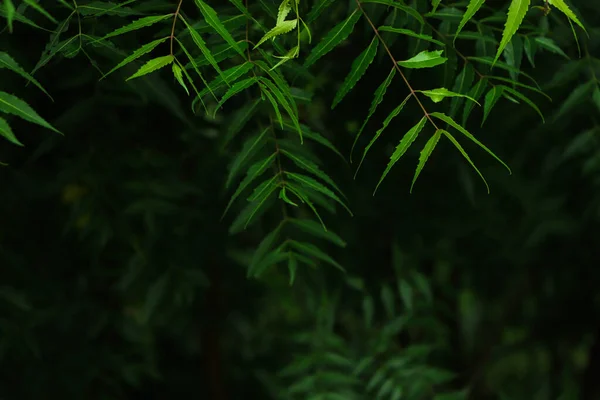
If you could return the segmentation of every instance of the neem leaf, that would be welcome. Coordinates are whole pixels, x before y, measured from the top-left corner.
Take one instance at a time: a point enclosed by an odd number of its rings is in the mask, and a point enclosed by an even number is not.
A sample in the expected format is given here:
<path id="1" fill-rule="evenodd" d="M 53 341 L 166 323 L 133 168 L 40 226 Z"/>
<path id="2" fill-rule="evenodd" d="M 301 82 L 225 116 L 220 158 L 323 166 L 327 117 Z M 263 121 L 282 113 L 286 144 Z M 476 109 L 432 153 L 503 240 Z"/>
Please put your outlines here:
<path id="1" fill-rule="evenodd" d="M 478 140 L 469 132 L 467 130 L 457 123 L 450 117 L 442 113 L 436 112 L 430 114 L 430 116 L 437 118 L 445 122 L 452 127 L 462 133 L 468 138 L 482 148 L 504 166 L 506 167 L 510 174 L 512 174 L 511 170 L 506 163 L 505 163 L 489 149 Z"/>
<path id="2" fill-rule="evenodd" d="M 454 36 L 454 41 L 456 40 L 457 36 L 461 31 L 466 24 L 477 12 L 482 6 L 485 2 L 485 0 L 470 0 L 469 4 L 466 11 L 463 16 L 458 28 Z"/>
<path id="3" fill-rule="evenodd" d="M 181 67 L 175 63 L 173 63 L 172 66 L 172 71 L 176 80 L 184 89 L 188 95 L 189 96 L 190 94 L 188 89 L 183 79 L 183 76 Z"/>
<path id="4" fill-rule="evenodd" d="M 367 69 L 374 59 L 377 53 L 378 45 L 379 41 L 377 37 L 374 37 L 368 47 L 353 61 L 350 73 L 346 77 L 341 87 L 336 94 L 331 107 L 333 109 L 344 98 L 346 94 L 352 90 L 352 89 L 365 73 Z"/>
<path id="5" fill-rule="evenodd" d="M 450 140 L 463 156 L 478 174 L 481 178 L 486 186 L 488 194 L 490 193 L 489 185 L 482 174 L 472 161 L 466 152 L 458 142 L 450 133 L 445 130 L 441 130 L 444 135 Z"/>
<path id="6" fill-rule="evenodd" d="M 150 60 L 145 64 L 133 75 L 126 79 L 126 81 L 146 75 L 172 63 L 174 60 L 174 55 L 166 55 L 168 56 L 163 56 L 155 58 Z"/>
<path id="7" fill-rule="evenodd" d="M 432 99 L 433 102 L 437 103 L 441 101 L 447 97 L 461 97 L 466 98 L 480 105 L 477 100 L 469 96 L 458 93 L 452 92 L 447 89 L 442 87 L 442 88 L 433 89 L 429 90 L 416 90 L 423 94 Z"/>
<path id="8" fill-rule="evenodd" d="M 165 14 L 167 15 L 153 16 L 145 17 L 137 20 L 132 23 L 117 29 L 103 37 L 101 40 L 120 35 L 146 27 L 154 24 L 172 16 L 172 14 Z"/>
<path id="9" fill-rule="evenodd" d="M 439 50 L 435 51 L 422 51 L 413 57 L 407 60 L 403 61 L 398 61 L 397 64 L 403 67 L 408 68 L 429 68 L 437 66 L 442 64 L 446 62 L 447 58 L 441 56 L 444 50 Z"/>
<path id="10" fill-rule="evenodd" d="M 574 13 L 568 6 L 565 2 L 564 0 L 548 0 L 549 4 L 553 5 L 569 18 L 570 20 L 574 22 L 582 28 L 586 33 L 587 35 L 587 32 L 585 28 Z"/>
<path id="11" fill-rule="evenodd" d="M 313 48 L 311 53 L 307 58 L 304 65 L 307 67 L 313 64 L 323 56 L 335 48 L 340 43 L 348 37 L 353 30 L 356 23 L 362 14 L 356 8 L 349 17 L 334 27 L 321 41 L 318 45 Z"/>
<path id="12" fill-rule="evenodd" d="M 36 86 L 49 97 L 52 98 L 39 82 L 22 68 L 8 53 L 4 52 L 0 52 L 0 68 L 6 68 L 18 74 Z"/>
<path id="13" fill-rule="evenodd" d="M 258 81 L 256 77 L 251 77 L 237 82 L 229 88 L 229 89 L 222 98 L 215 109 L 214 113 L 215 117 L 219 108 L 229 99 L 240 92 L 248 88 Z"/>
<path id="14" fill-rule="evenodd" d="M 512 37 L 517 31 L 521 24 L 529 8 L 530 0 L 512 0 L 508 11 L 508 15 L 500 44 L 493 62 L 495 63 L 510 41 Z"/>
<path id="15" fill-rule="evenodd" d="M 221 37 L 243 57 L 245 57 L 243 50 L 239 47 L 237 42 L 236 42 L 220 20 L 217 14 L 214 9 L 201 0 L 195 0 L 196 4 L 200 10 L 206 21 Z"/>
<path id="16" fill-rule="evenodd" d="M 440 130 L 437 130 L 430 138 L 426 143 L 422 150 L 420 154 L 419 161 L 415 174 L 412 181 L 410 189 L 411 194 L 415 183 L 424 167 L 428 159 L 432 153 L 436 146 L 438 142 L 441 135 Z"/>
<path id="17" fill-rule="evenodd" d="M 108 72 L 99 79 L 103 79 L 110 74 L 122 67 L 128 64 L 142 56 L 150 52 L 160 44 L 164 42 L 170 38 L 165 36 L 164 38 L 158 39 L 152 42 L 145 44 L 129 56 L 123 60 L 116 66 Z"/>
<path id="18" fill-rule="evenodd" d="M 380 185 L 396 162 L 403 156 L 414 141 L 425 125 L 427 120 L 425 116 L 423 116 L 420 121 L 409 130 L 403 137 L 393 153 L 390 158 L 390 160 L 377 185 L 373 194 L 374 195 Z"/>
<path id="19" fill-rule="evenodd" d="M 359 138 L 366 125 L 376 110 L 378 106 L 383 100 L 383 98 L 396 72 L 396 68 L 392 67 L 391 71 L 386 78 L 375 91 L 375 94 L 370 107 L 369 112 L 361 127 L 356 136 L 352 146 L 350 157 L 350 161 L 352 162 L 352 157 L 354 149 Z"/>
<path id="20" fill-rule="evenodd" d="M 15 96 L 5 92 L 0 91 L 0 112 L 3 112 L 15 115 L 29 122 L 37 124 L 60 134 L 61 133 L 36 113 L 26 102 Z"/>
<path id="21" fill-rule="evenodd" d="M 4 118 L 0 117 L 0 136 L 2 136 L 14 144 L 21 146 L 23 146 L 23 145 L 16 137 L 13 133 L 11 128 L 7 121 Z"/>
<path id="22" fill-rule="evenodd" d="M 446 45 L 442 42 L 432 38 L 430 35 L 422 34 L 417 33 L 411 30 L 399 28 L 388 26 L 382 26 L 378 28 L 378 31 L 384 31 L 388 32 L 397 33 L 413 37 L 440 45 L 441 47 Z"/>
<path id="23" fill-rule="evenodd" d="M 482 127 L 490 112 L 498 100 L 503 94 L 503 90 L 502 86 L 495 86 L 485 95 L 484 109 L 484 113 L 481 125 Z"/>
<path id="24" fill-rule="evenodd" d="M 298 20 L 296 19 L 293 20 L 283 21 L 279 24 L 266 33 L 254 47 L 254 50 L 267 40 L 275 38 L 277 36 L 288 33 L 297 27 Z"/>

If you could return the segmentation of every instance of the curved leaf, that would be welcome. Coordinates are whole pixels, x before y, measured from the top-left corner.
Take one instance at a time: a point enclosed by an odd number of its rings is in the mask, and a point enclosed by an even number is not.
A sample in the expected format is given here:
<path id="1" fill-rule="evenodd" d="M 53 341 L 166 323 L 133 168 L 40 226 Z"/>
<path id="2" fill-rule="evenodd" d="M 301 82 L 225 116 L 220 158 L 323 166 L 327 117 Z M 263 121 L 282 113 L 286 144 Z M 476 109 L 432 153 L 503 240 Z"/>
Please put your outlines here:
<path id="1" fill-rule="evenodd" d="M 353 61 L 350 72 L 344 81 L 341 87 L 336 94 L 331 107 L 333 109 L 352 89 L 364 74 L 369 66 L 373 61 L 377 53 L 379 40 L 375 37 L 374 37 L 369 46 Z"/>
<path id="2" fill-rule="evenodd" d="M 0 91 L 0 112 L 3 112 L 15 115 L 29 122 L 37 124 L 60 134 L 61 133 L 41 117 L 24 101 L 17 97 L 8 93 Z"/>
<path id="3" fill-rule="evenodd" d="M 485 0 L 470 0 L 470 1 L 458 27 L 456 32 L 454 36 L 454 42 L 458 35 L 466 24 L 477 12 L 482 6 L 485 2 Z"/>
<path id="4" fill-rule="evenodd" d="M 304 64 L 307 67 L 315 63 L 319 59 L 332 50 L 339 44 L 348 37 L 353 30 L 356 23 L 360 19 L 361 14 L 356 8 L 351 15 L 343 21 L 335 26 L 322 40 L 318 45 L 313 48 L 311 53 L 307 58 Z"/>
<path id="5" fill-rule="evenodd" d="M 403 61 L 398 61 L 397 64 L 403 67 L 408 68 L 414 69 L 419 68 L 429 68 L 437 66 L 442 64 L 446 62 L 447 58 L 440 56 L 443 52 L 441 49 L 436 51 L 422 51 L 413 57 L 407 60 Z"/>
<path id="6" fill-rule="evenodd" d="M 133 75 L 126 79 L 126 81 L 146 75 L 166 66 L 170 64 L 174 61 L 174 55 L 166 55 L 168 56 L 163 56 L 155 58 L 150 60 L 145 64 L 135 73 Z"/>

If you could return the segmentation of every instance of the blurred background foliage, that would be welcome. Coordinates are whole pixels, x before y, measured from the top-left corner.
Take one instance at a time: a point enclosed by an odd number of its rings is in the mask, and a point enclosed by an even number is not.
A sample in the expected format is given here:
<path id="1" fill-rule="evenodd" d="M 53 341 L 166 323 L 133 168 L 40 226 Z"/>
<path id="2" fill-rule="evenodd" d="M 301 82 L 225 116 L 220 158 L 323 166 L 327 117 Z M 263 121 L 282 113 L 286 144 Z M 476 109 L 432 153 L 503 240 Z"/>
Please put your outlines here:
<path id="1" fill-rule="evenodd" d="M 529 19 L 543 28 L 565 54 L 539 49 L 534 69 L 525 57 L 520 68 L 536 78 L 553 100 L 535 99 L 547 120 L 543 124 L 532 109 L 502 100 L 481 129 L 482 110 L 475 108 L 467 126 L 513 168 L 511 177 L 479 151 L 471 154 L 491 185 L 491 195 L 456 152 L 445 143 L 432 157 L 412 195 L 407 194 L 415 164 L 402 160 L 374 198 L 371 194 L 399 134 L 412 122 L 411 108 L 398 117 L 353 182 L 354 167 L 324 149 L 321 156 L 335 181 L 340 183 L 356 216 L 339 215 L 327 223 L 348 245 L 342 249 L 334 243 L 322 245 L 348 272 L 327 268 L 300 270 L 292 287 L 285 269 L 272 269 L 258 279 L 246 279 L 246 264 L 265 233 L 259 228 L 231 236 L 228 232 L 229 219 L 219 220 L 229 197 L 223 186 L 233 149 L 220 146 L 227 119 L 236 109 L 230 105 L 214 120 L 190 112 L 190 101 L 165 72 L 124 84 L 125 73 L 98 79 L 130 52 L 95 44 L 63 51 L 35 74 L 53 96 L 54 102 L 6 71 L 0 70 L 2 90 L 21 95 L 65 136 L 13 120 L 24 149 L 0 140 L 0 181 L 2 196 L 0 215 L 0 398 L 8 400 L 41 399 L 380 399 L 600 399 L 600 127 L 600 14 L 596 2 L 572 0 L 591 36 L 581 39 L 581 59 L 566 20 L 532 12 Z M 365 102 L 389 71 L 388 63 L 375 64 L 345 102 L 332 112 L 328 106 L 351 61 L 372 39 L 364 20 L 344 46 L 326 57 L 310 82 L 316 94 L 302 116 L 306 123 L 320 130 L 347 156 L 365 113 Z M 50 33 L 15 23 L 14 33 L 1 32 L 0 45 L 31 72 L 46 47 Z M 123 21 L 109 17 L 84 21 L 87 29 L 109 32 Z M 153 34 L 143 31 L 118 40 L 119 49 L 135 49 Z M 344 5 L 323 16 L 314 34 L 340 20 Z M 137 11 L 171 11 L 172 3 L 145 0 Z M 426 86 L 428 76 L 420 74 L 412 78 L 416 87 Z M 392 90 L 390 108 L 407 94 Z M 34 13 L 30 19 L 53 30 L 48 21 Z M 445 395 L 430 389 L 440 383 Z M 410 150 L 408 158 L 416 160 L 418 150 Z M 463 40 L 461 52 L 473 51 Z M 56 7 L 57 20 L 67 16 Z M 446 22 L 453 32 L 458 20 Z M 466 2 L 448 6 L 463 10 Z M 78 32 L 74 20 L 67 32 Z M 374 132 L 379 121 L 366 127 Z"/>

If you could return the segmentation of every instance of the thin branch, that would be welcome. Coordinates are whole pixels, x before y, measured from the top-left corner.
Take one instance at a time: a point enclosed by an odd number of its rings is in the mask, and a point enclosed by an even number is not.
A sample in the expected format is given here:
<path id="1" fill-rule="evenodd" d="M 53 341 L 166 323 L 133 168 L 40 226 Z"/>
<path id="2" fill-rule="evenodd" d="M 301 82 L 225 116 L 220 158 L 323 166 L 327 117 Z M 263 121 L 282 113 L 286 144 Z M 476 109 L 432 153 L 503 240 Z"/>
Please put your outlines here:
<path id="1" fill-rule="evenodd" d="M 179 0 L 174 16 L 173 21 L 170 37 L 170 55 L 173 55 L 173 43 L 175 35 L 174 36 L 175 30 L 175 28 L 178 16 L 179 16 L 180 10 L 182 3 L 183 0 Z"/>

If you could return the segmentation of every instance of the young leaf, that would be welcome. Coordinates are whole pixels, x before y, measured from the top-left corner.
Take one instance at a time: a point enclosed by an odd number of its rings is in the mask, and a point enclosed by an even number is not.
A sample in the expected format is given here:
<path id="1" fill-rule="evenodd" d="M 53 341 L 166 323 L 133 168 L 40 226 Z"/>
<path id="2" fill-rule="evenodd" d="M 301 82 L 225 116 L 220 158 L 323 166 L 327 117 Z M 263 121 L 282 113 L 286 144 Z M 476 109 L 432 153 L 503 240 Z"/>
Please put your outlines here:
<path id="1" fill-rule="evenodd" d="M 280 35 L 288 33 L 297 27 L 298 20 L 296 19 L 292 20 L 284 21 L 280 24 L 279 24 L 265 34 L 255 46 L 254 49 L 258 48 L 261 44 L 268 40 Z"/>
<path id="2" fill-rule="evenodd" d="M 411 145 L 415 140 L 425 125 L 427 120 L 425 116 L 423 116 L 420 121 L 409 130 L 403 137 L 393 153 L 390 158 L 390 160 L 377 185 L 374 191 L 373 195 L 375 195 L 376 191 L 387 175 L 391 169 L 395 164 L 406 152 Z"/>
<path id="3" fill-rule="evenodd" d="M 352 89 L 364 74 L 369 66 L 373 61 L 377 53 L 379 40 L 375 36 L 368 47 L 353 61 L 350 73 L 346 77 L 341 87 L 336 94 L 331 107 L 333 109 Z"/>
<path id="4" fill-rule="evenodd" d="M 170 64 L 174 61 L 174 55 L 166 55 L 168 56 L 163 56 L 155 58 L 150 60 L 145 64 L 133 75 L 126 79 L 126 81 L 146 75 L 166 66 Z"/>
<path id="5" fill-rule="evenodd" d="M 447 58 L 441 56 L 444 50 L 439 50 L 435 51 L 422 51 L 413 57 L 407 60 L 403 61 L 398 61 L 397 64 L 403 67 L 408 68 L 429 68 L 437 66 L 442 64 L 446 62 Z"/>
<path id="6" fill-rule="evenodd" d="M 145 17 L 137 20 L 132 23 L 117 29 L 102 38 L 97 40 L 98 41 L 104 40 L 108 38 L 120 35 L 126 33 L 144 28 L 166 19 L 172 17 L 172 14 L 165 14 L 167 15 L 153 16 Z"/>
<path id="7" fill-rule="evenodd" d="M 200 10 L 205 19 L 208 24 L 212 26 L 215 31 L 232 47 L 243 57 L 245 57 L 243 50 L 239 47 L 237 42 L 233 38 L 222 23 L 214 9 L 213 9 L 202 0 L 195 0 L 196 4 Z"/>
<path id="8" fill-rule="evenodd" d="M 223 218 L 235 200 L 250 184 L 264 173 L 273 163 L 278 153 L 273 153 L 268 157 L 253 164 L 248 170 L 246 177 L 242 181 L 232 196 L 227 205 L 225 209 L 221 218 Z"/>
<path id="9" fill-rule="evenodd" d="M 439 112 L 435 112 L 430 114 L 430 116 L 437 118 L 445 122 L 452 127 L 462 133 L 468 138 L 479 146 L 499 162 L 508 170 L 510 174 L 513 174 L 511 170 L 506 163 L 505 163 L 498 157 L 489 149 L 478 140 L 469 132 L 451 118 L 444 114 Z"/>
<path id="10" fill-rule="evenodd" d="M 334 27 L 322 40 L 318 45 L 313 48 L 311 53 L 306 60 L 304 66 L 308 67 L 313 64 L 319 59 L 332 50 L 350 35 L 353 30 L 356 23 L 362 14 L 356 8 L 349 17 Z"/>
<path id="11" fill-rule="evenodd" d="M 412 193 L 413 188 L 415 183 L 424 167 L 428 159 L 432 153 L 436 146 L 442 133 L 438 129 L 430 138 L 426 143 L 422 150 L 420 154 L 419 161 L 415 174 L 413 178 L 409 192 Z"/>
<path id="12" fill-rule="evenodd" d="M 11 128 L 7 121 L 4 118 L 0 117 L 0 136 L 2 136 L 14 144 L 18 145 L 19 146 L 23 146 L 23 145 L 16 137 L 13 133 Z"/>
<path id="13" fill-rule="evenodd" d="M 15 115 L 25 120 L 39 125 L 45 128 L 61 134 L 61 133 L 41 117 L 24 101 L 8 93 L 0 91 L 0 112 L 3 112 Z"/>
<path id="14" fill-rule="evenodd" d="M 213 117 L 215 116 L 219 108 L 229 99 L 235 95 L 247 89 L 257 82 L 257 78 L 253 76 L 252 78 L 248 78 L 241 81 L 237 82 L 229 88 L 229 89 L 222 98 L 215 109 Z"/>
<path id="15" fill-rule="evenodd" d="M 18 74 L 36 86 L 51 99 L 52 98 L 39 82 L 22 68 L 8 53 L 4 52 L 0 52 L 0 68 L 6 68 Z"/>
<path id="16" fill-rule="evenodd" d="M 142 56 L 150 52 L 159 45 L 169 39 L 169 37 L 163 37 L 165 38 L 158 39 L 152 42 L 148 43 L 144 45 L 138 49 L 132 54 L 123 60 L 116 66 L 108 72 L 99 79 L 103 79 L 110 74 L 122 67 L 128 64 Z"/>
<path id="17" fill-rule="evenodd" d="M 176 80 L 184 89 L 188 95 L 189 96 L 190 94 L 188 89 L 183 79 L 182 71 L 181 67 L 178 64 L 174 63 L 172 65 L 172 71 Z"/>
<path id="18" fill-rule="evenodd" d="M 501 41 L 494 60 L 494 64 L 510 41 L 512 37 L 517 31 L 521 24 L 529 8 L 530 0 L 511 0 L 511 3 L 509 7 L 507 18 L 503 32 Z"/>
<path id="19" fill-rule="evenodd" d="M 464 14 L 456 32 L 454 36 L 454 41 L 456 41 L 457 36 L 461 31 L 466 24 L 477 12 L 482 6 L 485 2 L 485 0 L 470 0 L 469 4 L 465 13 Z"/>
<path id="20" fill-rule="evenodd" d="M 490 193 L 489 185 L 482 174 L 472 161 L 466 152 L 458 142 L 450 133 L 445 130 L 441 130 L 444 135 L 450 140 L 463 156 L 478 174 L 481 178 L 486 186 L 488 194 Z"/>
<path id="21" fill-rule="evenodd" d="M 279 7 L 278 12 L 276 25 L 278 26 L 282 24 L 285 20 L 287 16 L 291 11 L 290 0 L 283 0 Z M 291 0 L 294 1 L 296 0 Z"/>
<path id="22" fill-rule="evenodd" d="M 284 63 L 290 60 L 291 59 L 296 58 L 299 54 L 299 46 L 296 45 L 291 49 L 283 56 L 276 56 L 274 57 L 279 58 L 282 59 L 269 70 L 274 70 Z"/>
<path id="23" fill-rule="evenodd" d="M 413 37 L 433 43 L 437 44 L 443 47 L 446 45 L 442 42 L 432 38 L 430 35 L 422 34 L 417 33 L 411 30 L 392 27 L 390 26 L 382 26 L 378 28 L 378 31 L 382 32 L 390 32 L 397 33 Z"/>
<path id="24" fill-rule="evenodd" d="M 500 86 L 495 86 L 485 95 L 484 109 L 484 113 L 481 125 L 482 127 L 490 112 L 496 103 L 503 93 L 503 88 Z"/>
<path id="25" fill-rule="evenodd" d="M 361 134 L 369 120 L 375 112 L 378 106 L 383 100 L 383 98 L 396 72 L 395 66 L 391 70 L 386 78 L 380 85 L 376 90 L 367 116 L 357 134 L 355 138 L 351 149 L 350 160 L 352 162 L 353 151 Z"/>
<path id="26" fill-rule="evenodd" d="M 358 167 L 355 173 L 354 177 L 356 180 L 356 176 L 368 152 L 372 146 L 375 142 L 380 136 L 387 127 L 393 118 L 395 118 L 402 110 L 409 98 L 410 98 L 411 94 L 408 94 L 401 104 L 396 107 L 386 118 L 383 123 L 383 126 L 376 133 L 370 142 L 365 148 L 360 162 Z"/>
<path id="27" fill-rule="evenodd" d="M 548 0 L 548 3 L 554 6 L 558 9 L 564 14 L 568 17 L 568 19 L 574 22 L 583 29 L 586 33 L 587 35 L 587 32 L 585 28 L 574 13 L 568 6 L 565 2 L 564 0 Z"/>
<path id="28" fill-rule="evenodd" d="M 461 97 L 466 98 L 480 105 L 477 100 L 469 96 L 458 93 L 452 92 L 447 89 L 442 87 L 442 88 L 433 89 L 429 90 L 416 90 L 423 94 L 432 99 L 433 102 L 437 103 L 441 101 L 447 97 Z"/>

